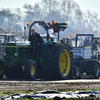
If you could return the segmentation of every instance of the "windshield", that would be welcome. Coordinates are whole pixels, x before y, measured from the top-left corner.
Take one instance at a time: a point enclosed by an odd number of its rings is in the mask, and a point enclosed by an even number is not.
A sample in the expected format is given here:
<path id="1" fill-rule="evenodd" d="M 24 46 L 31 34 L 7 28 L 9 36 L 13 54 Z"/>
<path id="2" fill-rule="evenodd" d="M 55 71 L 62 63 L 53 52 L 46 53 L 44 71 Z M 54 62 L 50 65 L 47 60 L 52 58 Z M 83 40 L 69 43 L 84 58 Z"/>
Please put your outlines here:
<path id="1" fill-rule="evenodd" d="M 5 43 L 12 41 L 13 41 L 14 37 L 14 36 L 1 35 L 0 38 L 0 43 L 1 45 L 5 45 Z"/>
<path id="2" fill-rule="evenodd" d="M 8 42 L 14 41 L 14 37 L 12 36 L 8 36 L 7 38 Z"/>
<path id="3" fill-rule="evenodd" d="M 77 41 L 77 47 L 85 47 L 92 46 L 92 40 L 93 42 L 92 37 L 93 36 L 78 36 Z"/>

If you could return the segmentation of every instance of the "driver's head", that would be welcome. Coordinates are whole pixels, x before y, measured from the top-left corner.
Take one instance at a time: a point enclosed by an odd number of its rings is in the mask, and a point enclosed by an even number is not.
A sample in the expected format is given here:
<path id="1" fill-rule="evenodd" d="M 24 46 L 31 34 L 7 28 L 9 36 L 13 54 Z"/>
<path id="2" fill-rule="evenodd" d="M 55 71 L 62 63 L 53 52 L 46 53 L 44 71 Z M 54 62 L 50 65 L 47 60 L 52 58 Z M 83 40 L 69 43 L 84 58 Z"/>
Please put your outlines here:
<path id="1" fill-rule="evenodd" d="M 35 36 L 35 29 L 33 29 L 31 31 L 33 36 L 34 34 Z"/>

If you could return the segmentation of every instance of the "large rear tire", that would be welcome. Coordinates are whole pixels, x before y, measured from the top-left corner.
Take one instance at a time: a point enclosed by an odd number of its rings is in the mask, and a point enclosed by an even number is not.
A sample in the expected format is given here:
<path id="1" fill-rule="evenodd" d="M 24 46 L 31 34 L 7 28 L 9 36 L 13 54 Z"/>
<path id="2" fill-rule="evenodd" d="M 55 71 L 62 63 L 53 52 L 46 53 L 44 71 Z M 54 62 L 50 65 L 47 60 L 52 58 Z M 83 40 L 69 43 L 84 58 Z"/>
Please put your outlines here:
<path id="1" fill-rule="evenodd" d="M 69 46 L 63 45 L 58 45 L 57 47 L 56 43 L 54 46 L 53 44 L 50 48 L 49 46 L 49 49 L 46 55 L 46 62 L 47 70 L 46 71 L 47 75 L 45 76 L 51 76 L 47 78 L 56 79 L 66 79 L 71 78 L 72 73 L 71 75 L 72 70 L 71 72 L 72 68 L 72 61 L 73 63 L 72 55 L 68 47 Z"/>

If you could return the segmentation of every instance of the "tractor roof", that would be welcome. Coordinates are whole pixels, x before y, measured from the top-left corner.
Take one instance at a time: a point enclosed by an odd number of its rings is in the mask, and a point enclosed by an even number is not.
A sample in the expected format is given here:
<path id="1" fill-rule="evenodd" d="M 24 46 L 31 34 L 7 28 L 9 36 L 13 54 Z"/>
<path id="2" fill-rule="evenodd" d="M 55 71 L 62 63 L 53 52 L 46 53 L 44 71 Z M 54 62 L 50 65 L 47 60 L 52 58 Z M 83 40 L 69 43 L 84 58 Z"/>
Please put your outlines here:
<path id="1" fill-rule="evenodd" d="M 48 23 L 47 23 L 44 21 L 35 21 L 30 25 L 29 30 L 29 42 L 30 40 L 31 32 L 31 28 L 34 24 L 38 24 L 42 26 L 47 32 L 47 42 L 48 40 L 48 36 L 49 38 L 48 31 L 49 29 L 53 29 L 54 33 L 57 32 L 58 34 L 58 42 L 59 40 L 59 31 L 63 31 L 68 27 L 68 23 L 58 23 L 53 21 Z"/>
<path id="2" fill-rule="evenodd" d="M 48 27 L 49 26 L 49 28 L 53 28 L 54 32 L 64 31 L 68 26 L 68 23 L 54 23 L 54 21 L 48 23 L 47 22 L 48 26 L 46 24 L 44 23 L 39 23 L 40 26 L 41 24 L 42 28 L 43 26 L 46 31 L 48 30 Z"/>

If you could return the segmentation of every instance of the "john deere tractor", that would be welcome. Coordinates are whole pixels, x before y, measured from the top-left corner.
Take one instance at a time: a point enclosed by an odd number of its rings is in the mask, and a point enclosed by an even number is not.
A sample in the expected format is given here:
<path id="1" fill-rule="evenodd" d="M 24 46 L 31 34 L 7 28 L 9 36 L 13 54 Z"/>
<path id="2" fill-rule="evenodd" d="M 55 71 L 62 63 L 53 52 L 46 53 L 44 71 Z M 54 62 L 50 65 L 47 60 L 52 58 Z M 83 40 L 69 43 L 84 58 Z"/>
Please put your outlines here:
<path id="1" fill-rule="evenodd" d="M 67 45 L 61 45 L 59 41 L 59 31 L 63 31 L 67 28 L 68 24 L 67 23 L 63 23 L 51 22 L 47 23 L 44 21 L 34 21 L 29 27 L 29 41 L 22 41 L 24 42 L 17 41 L 16 43 L 16 41 L 8 43 L 6 45 L 4 56 L 3 67 L 5 75 L 9 78 L 22 77 L 23 75 L 25 79 L 26 78 L 32 80 L 38 77 L 55 79 L 67 79 L 71 77 L 72 67 L 72 55 Z M 31 30 L 33 25 L 36 25 L 34 24 L 38 24 L 44 28 L 47 32 L 47 40 L 45 41 L 41 44 L 35 44 L 33 45 L 37 45 L 37 49 L 35 51 L 33 46 L 30 40 L 31 34 Z M 53 33 L 52 34 L 52 36 L 55 32 L 58 33 L 58 41 L 51 40 L 50 42 L 49 38 L 49 34 Z"/>

